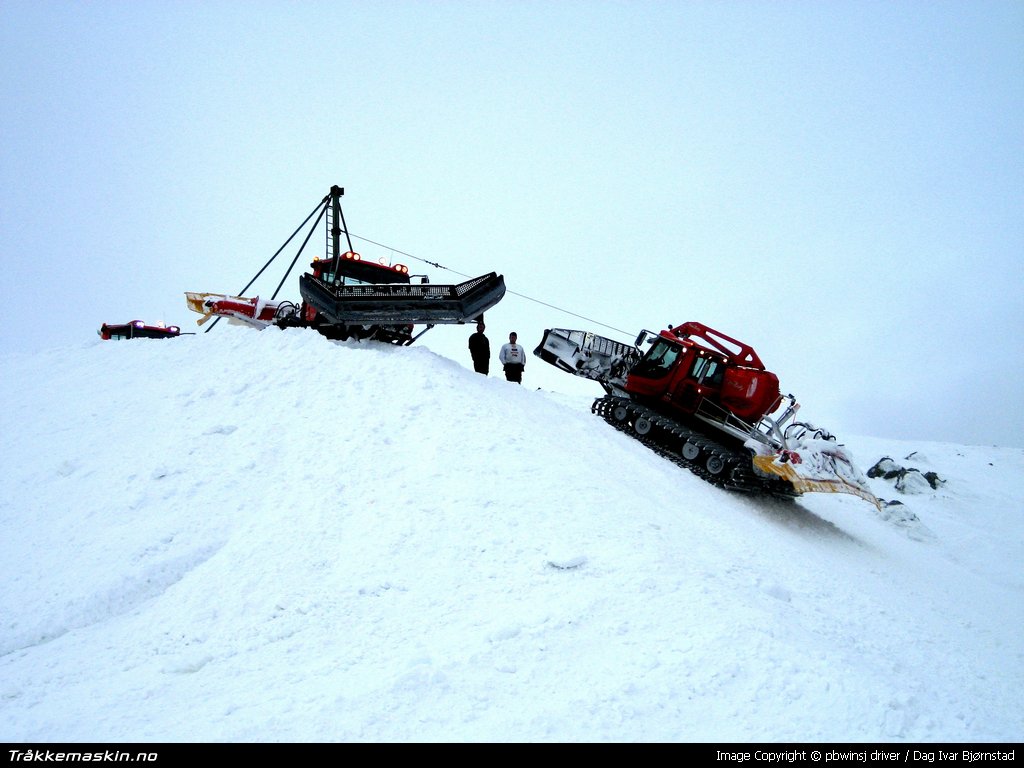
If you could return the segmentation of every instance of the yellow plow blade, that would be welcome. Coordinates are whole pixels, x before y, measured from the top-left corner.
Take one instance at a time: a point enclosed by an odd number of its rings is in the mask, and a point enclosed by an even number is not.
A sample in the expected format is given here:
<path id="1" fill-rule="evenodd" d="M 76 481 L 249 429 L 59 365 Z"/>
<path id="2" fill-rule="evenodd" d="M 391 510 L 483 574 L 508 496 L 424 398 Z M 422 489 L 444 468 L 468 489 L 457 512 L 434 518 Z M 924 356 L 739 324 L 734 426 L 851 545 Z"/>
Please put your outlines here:
<path id="1" fill-rule="evenodd" d="M 207 310 L 204 306 L 204 302 L 207 297 L 214 296 L 220 296 L 217 294 L 189 292 L 185 292 L 186 302 L 189 309 L 200 314 L 207 314 Z"/>
<path id="2" fill-rule="evenodd" d="M 813 477 L 801 474 L 798 468 L 800 465 L 779 461 L 776 456 L 762 455 L 753 456 L 753 461 L 756 467 L 764 472 L 773 474 L 780 477 L 788 482 L 800 493 L 820 492 L 829 493 L 843 493 L 855 495 L 873 504 L 881 511 L 883 503 L 869 490 L 834 473 L 830 473 L 830 477 Z"/>
<path id="3" fill-rule="evenodd" d="M 211 297 L 224 298 L 223 295 L 210 293 L 185 292 L 186 300 L 189 309 L 204 316 L 197 320 L 197 324 L 201 326 L 210 320 L 214 314 L 213 310 L 208 311 L 204 305 L 206 298 Z"/>

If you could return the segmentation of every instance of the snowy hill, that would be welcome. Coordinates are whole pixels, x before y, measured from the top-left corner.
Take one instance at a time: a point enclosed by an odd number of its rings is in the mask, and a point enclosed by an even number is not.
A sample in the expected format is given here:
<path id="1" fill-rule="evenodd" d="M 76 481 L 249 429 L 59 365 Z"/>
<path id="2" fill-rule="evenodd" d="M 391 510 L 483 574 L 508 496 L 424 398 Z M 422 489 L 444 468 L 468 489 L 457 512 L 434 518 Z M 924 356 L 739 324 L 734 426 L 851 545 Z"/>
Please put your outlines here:
<path id="1" fill-rule="evenodd" d="M 0 739 L 7 741 L 775 741 L 1020 741 L 1024 736 L 1024 522 L 1024 450 L 841 437 L 864 471 L 883 455 L 938 474 L 945 482 L 935 491 L 904 495 L 880 477 L 871 481 L 878 496 L 904 502 L 884 515 L 858 498 L 808 495 L 793 503 L 748 498 L 713 488 L 591 416 L 588 398 L 540 391 L 480 375 L 425 348 L 330 342 L 311 332 L 226 328 L 170 341 L 96 342 L 3 359 L 3 472 L 0 487 Z"/>

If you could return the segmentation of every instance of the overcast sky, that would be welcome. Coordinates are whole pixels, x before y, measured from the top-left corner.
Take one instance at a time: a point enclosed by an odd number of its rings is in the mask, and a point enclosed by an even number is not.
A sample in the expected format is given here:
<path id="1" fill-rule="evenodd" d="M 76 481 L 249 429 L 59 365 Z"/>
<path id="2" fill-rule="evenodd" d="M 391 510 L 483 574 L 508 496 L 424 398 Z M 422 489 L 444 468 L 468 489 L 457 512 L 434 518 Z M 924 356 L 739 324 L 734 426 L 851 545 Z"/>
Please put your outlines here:
<path id="1" fill-rule="evenodd" d="M 487 317 L 494 346 L 513 328 L 531 349 L 547 326 L 580 327 L 629 341 L 637 331 L 696 319 L 749 343 L 804 405 L 806 418 L 861 434 L 1018 446 L 1024 444 L 1020 376 L 1024 358 L 1021 254 L 1024 250 L 1024 5 L 1018 2 L 152 2 L 6 2 L 0 5 L 0 280 L 0 350 L 92 342 L 98 324 L 136 319 L 191 325 L 184 291 L 239 292 L 335 183 L 346 188 L 344 208 L 350 231 L 453 270 L 409 264 L 443 283 L 494 271 L 504 274 L 511 293 Z M 464 344 L 470 328 L 433 329 L 422 343 L 469 366 Z M 264 296 L 276 289 L 293 251 L 268 271 Z M 298 299 L 298 275 L 292 274 L 280 297 Z"/>

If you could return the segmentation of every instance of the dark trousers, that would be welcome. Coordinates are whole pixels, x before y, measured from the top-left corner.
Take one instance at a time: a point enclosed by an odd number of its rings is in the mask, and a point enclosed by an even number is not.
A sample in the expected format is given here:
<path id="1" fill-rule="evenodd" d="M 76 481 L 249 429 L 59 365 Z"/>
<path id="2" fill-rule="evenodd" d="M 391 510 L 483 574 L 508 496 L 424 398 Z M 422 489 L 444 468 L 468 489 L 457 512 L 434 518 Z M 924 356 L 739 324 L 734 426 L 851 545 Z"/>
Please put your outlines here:
<path id="1" fill-rule="evenodd" d="M 489 371 L 489 359 L 474 359 L 474 368 L 475 372 L 485 375 L 487 375 Z"/>
<path id="2" fill-rule="evenodd" d="M 522 364 L 510 363 L 504 366 L 505 375 L 507 380 L 521 384 L 524 367 Z"/>

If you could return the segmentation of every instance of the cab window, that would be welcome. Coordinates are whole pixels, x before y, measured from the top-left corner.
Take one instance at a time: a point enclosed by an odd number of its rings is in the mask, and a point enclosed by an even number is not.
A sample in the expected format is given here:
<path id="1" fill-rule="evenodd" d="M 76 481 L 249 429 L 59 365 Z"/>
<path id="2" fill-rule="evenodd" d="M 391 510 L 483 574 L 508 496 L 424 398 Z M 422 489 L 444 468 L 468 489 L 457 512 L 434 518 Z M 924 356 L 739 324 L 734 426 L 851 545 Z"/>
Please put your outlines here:
<path id="1" fill-rule="evenodd" d="M 672 368 L 682 350 L 680 346 L 669 342 L 663 339 L 658 339 L 640 362 L 631 373 L 644 377 L 658 378 L 667 374 Z"/>
<path id="2" fill-rule="evenodd" d="M 711 386 L 718 386 L 721 384 L 724 372 L 724 367 L 720 361 L 713 358 L 702 356 L 698 356 L 695 360 L 691 372 L 691 377 L 704 384 Z"/>
<path id="3" fill-rule="evenodd" d="M 339 276 L 334 270 L 328 269 L 324 269 L 321 274 L 321 279 L 328 284 L 333 284 L 337 276 L 341 285 L 375 285 L 370 281 L 357 278 L 349 274 L 342 270 Z"/>

